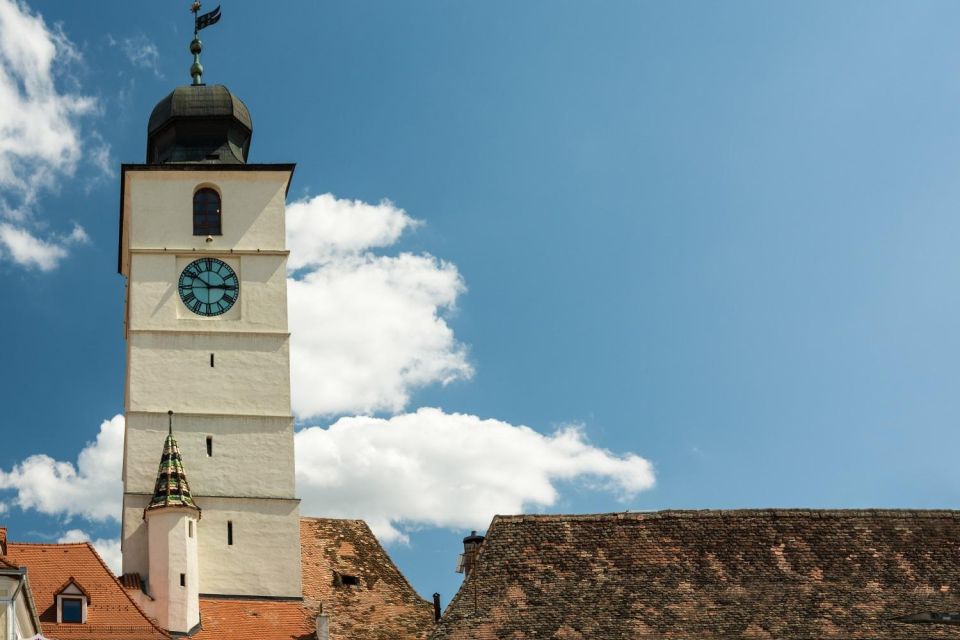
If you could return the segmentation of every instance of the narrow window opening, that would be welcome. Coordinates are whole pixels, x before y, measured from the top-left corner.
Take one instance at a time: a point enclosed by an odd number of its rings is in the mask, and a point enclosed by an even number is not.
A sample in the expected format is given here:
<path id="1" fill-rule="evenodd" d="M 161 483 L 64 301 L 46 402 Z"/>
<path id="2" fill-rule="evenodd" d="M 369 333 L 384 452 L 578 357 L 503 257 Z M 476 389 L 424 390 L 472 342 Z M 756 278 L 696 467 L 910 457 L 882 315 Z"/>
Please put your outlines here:
<path id="1" fill-rule="evenodd" d="M 207 436 L 206 441 L 206 451 L 208 457 L 212 457 L 213 453 L 213 440 L 212 436 Z"/>
<path id="2" fill-rule="evenodd" d="M 186 584 L 186 577 L 184 573 L 180 573 L 180 586 L 185 588 Z"/>
<path id="3" fill-rule="evenodd" d="M 228 546 L 233 546 L 233 522 L 228 520 L 227 527 L 227 542 Z"/>
<path id="4" fill-rule="evenodd" d="M 193 236 L 221 235 L 221 201 L 219 193 L 215 190 L 210 188 L 202 188 L 195 192 L 193 200 Z"/>
<path id="5" fill-rule="evenodd" d="M 210 367 L 213 368 L 214 368 L 215 364 L 214 363 L 214 355 L 212 352 L 210 355 Z"/>
<path id="6" fill-rule="evenodd" d="M 188 537 L 193 538 L 194 536 L 194 525 L 193 521 L 188 521 Z"/>

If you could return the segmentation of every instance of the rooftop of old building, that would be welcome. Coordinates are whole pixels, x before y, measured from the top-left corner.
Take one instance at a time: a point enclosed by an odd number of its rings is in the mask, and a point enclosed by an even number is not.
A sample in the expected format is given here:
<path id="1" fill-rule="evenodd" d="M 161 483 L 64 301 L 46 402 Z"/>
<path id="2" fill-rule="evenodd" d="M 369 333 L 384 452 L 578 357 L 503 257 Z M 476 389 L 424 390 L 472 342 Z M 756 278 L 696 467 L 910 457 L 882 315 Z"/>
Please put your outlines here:
<path id="1" fill-rule="evenodd" d="M 156 626 L 132 600 L 94 549 L 89 543 L 50 543 L 46 544 L 7 542 L 6 554 L 2 559 L 6 564 L 26 568 L 32 594 L 44 636 L 57 639 L 70 640 L 161 640 L 168 638 L 166 632 Z M 56 596 L 72 580 L 88 598 L 88 622 L 80 624 L 57 623 Z"/>
<path id="2" fill-rule="evenodd" d="M 566 516 L 496 516 L 479 551 L 475 567 L 445 612 L 430 640 L 558 638 L 702 639 L 727 638 L 873 638 L 877 639 L 960 638 L 960 512 L 933 510 L 735 510 L 727 511 L 672 511 Z"/>

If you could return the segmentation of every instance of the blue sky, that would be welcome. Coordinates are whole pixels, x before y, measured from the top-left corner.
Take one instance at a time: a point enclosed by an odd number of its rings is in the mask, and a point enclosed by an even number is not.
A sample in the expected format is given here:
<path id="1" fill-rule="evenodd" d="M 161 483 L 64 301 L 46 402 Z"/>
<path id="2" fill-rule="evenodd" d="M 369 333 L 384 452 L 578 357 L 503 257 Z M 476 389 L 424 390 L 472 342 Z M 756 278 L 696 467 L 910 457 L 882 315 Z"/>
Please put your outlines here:
<path id="1" fill-rule="evenodd" d="M 425 306 L 449 333 L 411 332 L 411 340 L 448 339 L 427 355 L 447 363 L 419 380 L 404 379 L 372 405 L 350 397 L 298 422 L 321 452 L 334 441 L 326 426 L 365 413 L 412 432 L 432 420 L 417 409 L 438 407 L 434 445 L 477 432 L 479 419 L 499 421 L 479 451 L 490 458 L 516 437 L 556 496 L 521 490 L 511 497 L 529 511 L 594 512 L 633 509 L 755 507 L 955 507 L 960 483 L 952 454 L 959 446 L 960 182 L 960 59 L 956 29 L 960 6 L 946 2 L 663 3 L 643 2 L 394 2 L 334 3 L 223 2 L 223 21 L 203 33 L 205 81 L 229 85 L 251 109 L 255 127 L 251 160 L 298 163 L 290 198 L 321 217 L 347 199 L 380 221 L 410 219 L 400 234 L 361 246 L 347 264 L 380 269 L 401 255 L 421 257 L 410 277 L 445 277 Z M 30 500 L 30 489 L 66 490 L 73 478 L 10 480 L 35 453 L 73 465 L 106 420 L 123 411 L 123 283 L 116 271 L 119 162 L 142 162 L 148 112 L 174 86 L 188 82 L 189 3 L 32 2 L 55 43 L 68 39 L 75 53 L 58 57 L 49 80 L 59 96 L 82 98 L 65 117 L 76 145 L 47 144 L 71 162 L 23 153 L 0 155 L 1 222 L 63 250 L 52 264 L 18 263 L 9 244 L 0 246 L 0 274 L 3 406 L 0 495 L 13 539 L 56 539 L 74 530 L 104 541 L 117 537 L 118 524 L 96 512 Z M 506 502 L 494 500 L 438 523 L 403 503 L 393 511 L 370 499 L 356 516 L 387 519 L 399 534 L 387 547 L 420 592 L 451 598 L 459 579 L 452 571 L 462 536 Z M 344 515 L 344 502 L 371 479 L 342 470 L 346 485 L 304 488 L 309 515 Z M 578 424 L 577 446 L 604 459 L 564 476 L 555 433 Z M 360 436 L 389 452 L 367 419 L 335 441 L 346 450 Z M 633 454 L 654 465 L 655 487 L 624 486 L 638 478 Z M 416 488 L 455 496 L 440 472 Z M 29 189 L 9 178 L 42 170 L 51 178 Z M 109 505 L 109 495 L 90 490 L 93 477 L 79 480 L 80 494 Z M 338 321 L 355 323 L 348 301 Z M 400 305 L 417 283 L 395 292 Z M 479 455 L 470 463 L 490 475 Z M 520 425 L 544 435 L 535 441 Z"/>

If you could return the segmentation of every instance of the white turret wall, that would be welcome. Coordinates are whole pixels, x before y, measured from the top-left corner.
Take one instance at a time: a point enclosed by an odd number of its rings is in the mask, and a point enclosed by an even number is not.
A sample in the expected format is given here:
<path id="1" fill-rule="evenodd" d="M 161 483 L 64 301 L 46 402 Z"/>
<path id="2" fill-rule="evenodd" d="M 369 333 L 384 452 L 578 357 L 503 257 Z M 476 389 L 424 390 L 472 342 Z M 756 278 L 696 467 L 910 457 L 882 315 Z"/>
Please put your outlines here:
<path id="1" fill-rule="evenodd" d="M 199 623 L 199 585 L 200 581 L 198 547 L 199 530 L 196 510 L 186 507 L 166 507 L 147 511 L 145 521 L 147 532 L 149 555 L 149 594 L 154 600 L 152 613 L 157 619 L 160 626 L 172 632 L 186 633 Z"/>

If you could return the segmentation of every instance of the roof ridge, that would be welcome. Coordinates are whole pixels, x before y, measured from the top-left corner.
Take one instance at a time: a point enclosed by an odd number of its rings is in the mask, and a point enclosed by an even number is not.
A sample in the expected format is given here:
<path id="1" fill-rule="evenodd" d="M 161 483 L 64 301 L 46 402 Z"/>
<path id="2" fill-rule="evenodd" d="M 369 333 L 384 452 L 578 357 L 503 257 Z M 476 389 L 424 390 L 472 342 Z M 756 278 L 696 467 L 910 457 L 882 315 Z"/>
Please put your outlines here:
<path id="1" fill-rule="evenodd" d="M 7 542 L 8 547 L 13 546 L 33 546 L 38 547 L 42 546 L 55 547 L 80 546 L 86 545 L 88 542 Z"/>
<path id="2" fill-rule="evenodd" d="M 314 516 L 305 516 L 301 515 L 300 518 L 301 521 L 323 521 L 346 522 L 362 523 L 366 524 L 366 520 L 355 518 L 337 518 Z"/>
<path id="3" fill-rule="evenodd" d="M 695 517 L 751 516 L 796 517 L 841 517 L 845 516 L 902 518 L 907 517 L 945 517 L 960 518 L 960 509 L 869 508 L 742 508 L 738 509 L 669 509 L 649 511 L 634 511 L 578 514 L 535 514 L 495 515 L 491 523 L 491 528 L 494 522 L 553 521 L 588 521 L 636 519 L 653 519 L 667 517 Z"/>
<path id="4" fill-rule="evenodd" d="M 148 623 L 152 627 L 162 634 L 165 637 L 170 637 L 166 630 L 162 629 L 152 618 L 148 616 L 142 608 L 138 605 L 103 559 L 92 544 L 88 541 L 80 544 L 85 544 L 92 551 L 95 558 L 97 559 L 123 595 L 133 606 L 136 610 Z"/>

